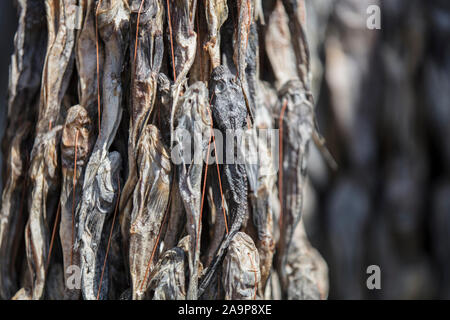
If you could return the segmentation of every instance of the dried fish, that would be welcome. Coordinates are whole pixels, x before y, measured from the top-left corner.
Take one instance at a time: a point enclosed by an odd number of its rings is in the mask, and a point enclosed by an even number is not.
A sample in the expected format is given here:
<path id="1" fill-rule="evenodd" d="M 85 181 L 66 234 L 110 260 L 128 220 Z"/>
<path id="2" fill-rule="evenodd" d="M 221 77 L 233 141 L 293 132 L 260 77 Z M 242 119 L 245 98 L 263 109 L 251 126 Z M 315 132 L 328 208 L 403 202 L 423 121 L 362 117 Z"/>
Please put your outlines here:
<path id="1" fill-rule="evenodd" d="M 325 299 L 328 295 L 328 269 L 326 263 L 318 252 L 310 244 L 306 234 L 302 219 L 295 232 L 291 248 L 288 254 L 286 269 L 288 280 L 287 299 L 292 300 L 314 300 Z"/>
<path id="2" fill-rule="evenodd" d="M 20 16 L 11 68 L 8 125 L 3 142 L 5 188 L 3 193 L 0 220 L 0 297 L 18 299 L 204 299 L 323 298 L 327 295 L 326 266 L 310 245 L 303 228 L 296 228 L 301 215 L 308 143 L 317 137 L 310 83 L 309 53 L 304 30 L 305 22 L 303 0 L 84 0 L 17 0 Z M 278 140 L 272 129 L 281 129 L 280 159 L 275 158 Z M 72 287 L 75 267 L 81 270 L 80 286 Z M 282 161 L 278 177 L 277 159 Z"/>
<path id="3" fill-rule="evenodd" d="M 246 73 L 247 66 L 247 62 L 250 62 L 249 74 L 254 81 L 254 75 L 257 70 L 257 32 L 254 24 L 255 6 L 255 0 L 240 0 L 230 6 L 231 16 L 232 18 L 225 27 L 224 32 L 229 34 L 225 36 L 224 41 L 232 41 L 233 47 L 224 50 L 224 62 L 232 72 L 236 71 L 236 78 L 239 78 L 241 87 L 243 92 L 247 108 L 251 119 L 253 119 L 254 105 L 254 96 L 250 95 L 248 81 Z M 250 52 L 248 52 L 250 37 L 252 43 Z M 252 23 L 253 27 L 252 37 L 251 35 Z M 252 81 L 253 86 L 256 83 Z M 231 64 L 233 60 L 234 65 Z M 252 89 L 257 89 L 253 87 Z"/>
<path id="4" fill-rule="evenodd" d="M 164 73 L 160 73 L 158 77 L 157 100 L 157 114 L 153 120 L 153 122 L 160 130 L 160 131 L 164 145 L 169 146 L 171 139 L 171 109 L 172 105 L 171 88 L 171 82 Z M 185 209 L 180 195 L 179 184 L 173 182 L 171 186 L 170 197 L 170 207 L 168 212 L 167 225 L 163 241 L 165 248 L 171 248 L 176 246 L 182 235 L 185 223 Z M 178 170 L 174 170 L 172 179 L 178 182 Z"/>
<path id="5" fill-rule="evenodd" d="M 81 287 L 84 299 L 91 300 L 106 297 L 108 292 L 108 277 L 104 277 L 102 283 L 100 283 L 101 273 L 105 258 L 106 246 L 101 243 L 105 228 L 105 219 L 113 213 L 117 200 L 119 185 L 119 174 L 121 166 L 121 158 L 119 152 L 111 152 L 105 160 L 101 163 L 93 183 L 83 189 L 83 198 L 77 210 L 77 217 L 85 217 L 84 223 L 79 225 L 84 227 L 78 229 L 78 235 L 81 246 L 79 249 L 80 253 L 82 278 Z M 101 285 L 101 292 L 98 291 Z"/>
<path id="6" fill-rule="evenodd" d="M 279 190 L 279 195 L 281 204 L 280 221 L 280 237 L 277 247 L 277 270 L 280 274 L 283 291 L 285 291 L 288 285 L 285 270 L 285 266 L 291 240 L 302 213 L 303 193 L 306 171 L 306 158 L 309 141 L 311 140 L 314 129 L 313 107 L 308 99 L 306 89 L 300 80 L 293 80 L 286 83 L 279 92 L 280 102 L 278 106 L 280 117 L 280 134 L 282 141 L 280 156 L 280 169 Z"/>
<path id="7" fill-rule="evenodd" d="M 205 3 L 206 19 L 208 27 L 208 41 L 204 46 L 207 50 L 210 57 L 211 64 L 212 70 L 220 65 L 220 29 L 221 27 L 228 17 L 228 8 L 226 0 L 206 0 Z"/>
<path id="8" fill-rule="evenodd" d="M 103 250 L 99 250 L 102 232 L 104 225 L 105 215 L 113 210 L 114 198 L 118 185 L 115 184 L 121 164 L 120 156 L 117 152 L 107 153 L 114 138 L 120 123 L 122 112 L 121 104 L 122 94 L 121 72 L 124 61 L 128 38 L 129 16 L 128 2 L 121 0 L 111 0 L 98 3 L 96 13 L 98 21 L 98 29 L 100 37 L 104 45 L 105 54 L 102 80 L 103 86 L 103 108 L 101 125 L 96 143 L 87 165 L 83 187 L 82 203 L 77 207 L 78 232 L 75 249 L 80 247 L 82 274 L 82 291 L 85 299 L 96 299 L 99 284 L 96 277 L 100 275 L 102 263 L 98 260 L 104 254 Z M 101 297 L 107 294 L 107 285 L 102 285 Z M 99 199 L 103 199 L 104 203 Z"/>
<path id="9" fill-rule="evenodd" d="M 200 252 L 201 216 L 200 218 L 201 204 L 201 187 L 203 163 L 203 159 L 205 159 L 209 140 L 209 133 L 212 123 L 207 109 L 208 105 L 208 92 L 206 86 L 201 82 L 197 82 L 188 88 L 184 95 L 180 98 L 177 113 L 175 116 L 177 128 L 175 138 L 177 143 L 172 151 L 172 155 L 175 151 L 182 163 L 177 167 L 179 176 L 179 191 L 185 207 L 187 219 L 186 227 L 190 238 L 189 263 L 190 276 L 187 297 L 190 300 L 197 299 L 198 275 L 198 269 Z M 194 154 L 192 157 L 192 145 L 194 148 Z"/>
<path id="10" fill-rule="evenodd" d="M 276 188 L 276 172 L 275 161 L 273 152 L 276 145 L 275 137 L 268 129 L 272 128 L 272 118 L 268 107 L 270 102 L 265 101 L 263 94 L 261 94 L 257 106 L 254 127 L 249 131 L 248 148 L 249 153 L 246 159 L 246 168 L 249 185 L 249 200 L 252 210 L 252 219 L 257 232 L 256 246 L 257 246 L 260 259 L 261 275 L 261 284 L 259 287 L 259 295 L 262 296 L 270 271 L 275 248 L 274 229 L 273 223 L 274 211 L 278 204 L 273 204 L 274 201 L 278 201 L 278 196 Z"/>
<path id="11" fill-rule="evenodd" d="M 136 41 L 130 48 L 130 58 L 133 71 L 131 89 L 131 131 L 129 145 L 129 149 L 136 153 L 136 148 L 141 132 L 143 131 L 155 103 L 157 82 L 159 72 L 161 67 L 164 50 L 163 37 L 163 27 L 164 11 L 162 0 L 152 1 L 146 1 L 136 0 L 131 3 L 132 32 L 136 31 Z"/>
<path id="12" fill-rule="evenodd" d="M 244 91 L 246 94 L 246 100 L 249 106 L 250 114 L 253 121 L 255 116 L 257 106 L 256 105 L 258 100 L 257 95 L 260 91 L 259 84 L 259 39 L 256 22 L 252 22 L 250 27 L 247 52 L 246 55 L 245 81 L 243 84 Z"/>
<path id="13" fill-rule="evenodd" d="M 172 9 L 168 1 L 167 4 L 169 25 L 176 35 L 176 36 L 173 40 L 171 35 L 172 62 L 174 82 L 173 86 L 171 88 L 171 99 L 172 103 L 171 116 L 171 139 L 170 147 L 172 147 L 174 134 L 174 122 L 175 114 L 177 111 L 178 99 L 186 82 L 187 75 L 194 61 L 196 52 L 197 44 L 196 46 L 197 35 L 194 31 L 192 18 L 194 15 L 194 11 L 196 0 L 175 0 L 175 4 Z"/>
<path id="14" fill-rule="evenodd" d="M 155 271 L 150 276 L 151 280 L 149 284 L 149 291 L 154 292 L 153 296 L 153 300 L 182 300 L 186 299 L 185 278 L 185 256 L 183 250 L 177 247 L 173 248 L 173 249 L 166 251 L 162 257 L 159 260 L 155 267 Z"/>
<path id="15" fill-rule="evenodd" d="M 187 265 L 188 255 L 190 239 L 190 235 L 181 239 L 177 246 L 167 251 L 162 255 L 149 278 L 150 278 L 148 290 L 147 294 L 152 297 L 153 300 L 186 300 L 186 281 Z"/>
<path id="16" fill-rule="evenodd" d="M 14 269 L 15 262 L 17 257 L 19 241 L 23 238 L 24 223 L 26 218 L 25 214 L 26 176 L 27 172 L 26 163 L 22 151 L 25 137 L 30 134 L 31 123 L 25 121 L 17 130 L 15 136 L 11 142 L 11 147 L 6 160 L 8 176 L 2 195 L 2 203 L 0 221 L 0 284 L 1 292 L 0 297 L 3 299 L 8 299 L 15 293 L 17 278 L 17 274 Z"/>
<path id="17" fill-rule="evenodd" d="M 28 120 L 34 120 L 37 111 L 36 104 L 40 87 L 41 76 L 44 62 L 47 36 L 45 29 L 45 11 L 44 2 L 40 0 L 16 0 L 19 15 L 18 24 L 18 28 L 14 40 L 14 52 L 11 58 L 11 63 L 9 77 L 8 100 L 8 123 L 3 140 L 3 153 L 7 154 L 6 150 L 10 145 L 11 141 L 15 135 L 19 123 Z"/>
<path id="18" fill-rule="evenodd" d="M 163 30 L 164 10 L 162 0 L 152 1 L 148 1 L 134 0 L 131 5 L 132 32 L 136 31 L 136 40 L 130 48 L 130 57 L 133 73 L 131 90 L 132 92 L 131 128 L 130 143 L 131 147 L 135 148 L 140 135 L 147 122 L 149 114 L 152 112 L 156 97 L 156 90 L 158 77 L 161 66 L 164 51 L 163 36 Z"/>
<path id="19" fill-rule="evenodd" d="M 238 148 L 235 140 L 239 140 L 238 133 L 245 127 L 247 114 L 244 98 L 241 87 L 237 84 L 234 76 L 223 66 L 218 66 L 212 73 L 210 83 L 210 95 L 212 98 L 212 116 L 215 127 L 219 129 L 224 137 L 232 131 L 236 135 L 233 139 L 232 145 L 223 145 L 223 153 L 227 155 L 226 150 L 230 153 L 222 166 L 221 175 L 221 180 L 223 183 L 223 190 L 229 213 L 225 222 L 228 233 L 221 244 L 217 252 L 215 257 L 208 268 L 200 286 L 199 293 L 200 297 L 209 284 L 232 238 L 241 227 L 243 222 L 247 220 L 248 215 L 247 206 L 247 178 L 244 164 L 238 162 L 240 158 Z M 222 212 L 224 207 L 222 202 L 217 201 L 216 205 L 218 212 Z M 227 220 L 232 225 L 228 232 Z"/>
<path id="20" fill-rule="evenodd" d="M 247 64 L 247 51 L 249 42 L 251 25 L 254 20 L 254 0 L 240 0 L 236 2 L 238 18 L 237 19 L 237 25 L 235 29 L 233 38 L 234 42 L 234 49 L 233 58 L 234 62 L 237 67 L 237 73 L 241 81 L 245 83 L 245 71 Z"/>
<path id="21" fill-rule="evenodd" d="M 122 219 L 128 219 L 131 212 L 132 195 L 137 181 L 136 160 L 137 145 L 155 104 L 157 91 L 157 81 L 162 62 L 164 50 L 163 37 L 163 31 L 164 11 L 162 0 L 153 1 L 143 0 L 134 0 L 131 4 L 131 32 L 136 38 L 130 47 L 130 57 L 132 73 L 131 88 L 130 132 L 128 145 L 129 171 L 127 180 L 121 198 L 121 202 L 120 206 L 122 214 Z"/>
<path id="22" fill-rule="evenodd" d="M 152 125 L 148 125 L 145 129 L 138 145 L 137 159 L 138 181 L 133 196 L 133 210 L 131 216 L 129 258 L 130 270 L 132 282 L 132 295 L 133 299 L 142 299 L 146 291 L 148 284 L 148 273 L 153 263 L 161 232 L 164 216 L 168 205 L 171 180 L 171 166 L 168 152 L 162 143 L 160 134 L 158 129 Z"/>
<path id="23" fill-rule="evenodd" d="M 104 49 L 105 55 L 103 73 L 103 96 L 106 100 L 102 103 L 105 107 L 101 116 L 102 120 L 99 130 L 99 134 L 91 156 L 87 165 L 83 189 L 92 188 L 95 179 L 100 166 L 108 158 L 108 150 L 114 138 L 120 122 L 122 113 L 121 103 L 122 93 L 122 87 L 120 75 L 122 70 L 127 40 L 129 15 L 127 3 L 122 0 L 115 0 L 113 1 L 103 1 L 98 3 L 97 9 L 96 13 L 98 17 L 98 29 L 104 44 Z M 83 226 L 86 216 L 79 216 L 80 225 L 79 230 L 84 230 Z M 83 202 L 90 202 L 88 193 L 83 193 Z M 78 239 L 82 236 L 78 234 Z M 112 92 L 116 94 L 109 94 Z"/>
<path id="24" fill-rule="evenodd" d="M 276 1 L 275 7 L 271 13 L 268 21 L 267 30 L 265 34 L 265 49 L 277 82 L 277 87 L 281 86 L 290 80 L 297 79 L 298 75 L 296 65 L 296 58 L 294 50 L 292 46 L 292 39 L 288 24 L 288 18 L 281 1 Z"/>
<path id="25" fill-rule="evenodd" d="M 197 39 L 197 35 L 193 27 L 193 22 L 194 12 L 196 0 L 174 0 L 169 7 L 168 16 L 169 22 L 172 26 L 173 32 L 175 36 L 173 39 L 173 54 L 174 80 L 177 84 L 181 84 L 186 77 L 194 61 L 197 45 L 196 41 Z"/>
<path id="26" fill-rule="evenodd" d="M 49 226 L 56 211 L 56 199 L 47 199 L 49 194 L 59 189 L 60 179 L 58 169 L 58 157 L 57 153 L 62 126 L 56 125 L 62 121 L 61 103 L 68 87 L 73 65 L 74 30 L 68 27 L 69 20 L 75 15 L 69 3 L 59 0 L 48 0 L 44 3 L 46 7 L 48 34 L 48 47 L 43 72 L 38 121 L 36 131 L 36 137 L 31 155 L 30 166 L 30 177 L 32 188 L 30 200 L 29 217 L 26 227 L 25 234 L 27 256 L 30 276 L 32 280 L 31 299 L 39 299 L 43 297 L 45 281 L 45 262 L 47 258 L 49 238 Z M 47 129 L 54 126 L 52 130 Z"/>
<path id="27" fill-rule="evenodd" d="M 91 162 L 98 158 L 102 159 L 106 158 L 106 152 L 113 140 L 121 119 L 122 110 L 120 106 L 122 95 L 121 75 L 128 38 L 129 16 L 129 9 L 126 0 L 111 0 L 99 2 L 97 10 L 99 35 L 104 45 L 105 56 L 104 60 L 103 79 L 103 111 L 100 131 L 89 166 L 91 166 Z M 93 175 L 90 171 L 88 181 L 93 179 Z M 97 167 L 100 165 L 101 161 L 97 163 Z M 109 94 L 112 92 L 116 94 Z"/>
<path id="28" fill-rule="evenodd" d="M 259 264 L 260 262 L 258 252 L 251 238 L 246 234 L 242 232 L 237 232 L 230 242 L 227 253 L 224 259 L 222 269 L 222 281 L 225 292 L 225 300 L 255 300 L 256 298 L 258 286 L 260 284 L 261 276 Z"/>
<path id="29" fill-rule="evenodd" d="M 64 265 L 64 270 L 68 270 L 68 267 L 72 265 L 79 265 L 79 253 L 73 249 L 74 241 L 76 236 L 75 223 L 75 209 L 81 199 L 84 172 L 84 168 L 93 145 L 92 125 L 87 110 L 78 104 L 68 110 L 67 116 L 62 135 L 61 144 L 62 174 L 62 184 L 60 200 L 61 208 L 61 219 L 59 233 L 63 251 Z M 80 291 L 76 289 L 73 290 L 67 289 L 66 298 L 78 299 Z M 66 283 L 68 274 L 64 271 L 64 277 Z"/>
<path id="30" fill-rule="evenodd" d="M 73 11 L 72 4 L 62 0 L 46 0 L 45 2 L 47 19 L 48 37 L 47 53 L 43 72 L 39 112 L 39 116 L 36 132 L 37 136 L 41 135 L 47 132 L 48 128 L 63 123 L 64 119 L 64 114 L 60 111 L 63 98 L 67 90 L 72 72 L 74 62 L 73 55 L 75 40 L 74 29 L 69 27 L 70 21 L 74 21 L 75 12 Z"/>
<path id="31" fill-rule="evenodd" d="M 20 0 L 16 1 L 19 17 L 17 31 L 14 40 L 14 52 L 11 58 L 8 92 L 8 123 L 2 140 L 3 162 L 3 189 L 0 221 L 0 298 L 8 299 L 17 291 L 17 274 L 14 269 L 19 246 L 23 238 L 24 224 L 27 209 L 25 204 L 26 186 L 25 178 L 27 174 L 28 162 L 25 155 L 29 155 L 28 140 L 33 136 L 31 124 L 36 119 L 41 76 L 44 62 L 46 45 L 45 18 L 45 9 L 43 1 L 37 0 Z"/>
<path id="32" fill-rule="evenodd" d="M 96 70 L 98 57 L 99 68 L 102 69 L 103 65 L 103 58 L 104 54 L 103 50 L 103 46 L 98 46 L 98 56 L 97 55 L 95 18 L 96 10 L 95 0 L 82 0 L 79 5 L 81 10 L 83 11 L 83 23 L 76 42 L 76 55 L 75 59 L 79 81 L 79 103 L 88 113 L 89 118 L 93 121 L 91 125 L 92 129 L 99 130 L 96 125 L 98 121 L 99 117 L 97 105 L 97 95 L 98 91 L 97 84 L 97 73 L 92 70 Z"/>
<path id="33" fill-rule="evenodd" d="M 45 277 L 45 264 L 47 260 L 50 230 L 49 232 L 49 226 L 53 215 L 56 210 L 56 203 L 55 198 L 48 198 L 48 195 L 54 193 L 59 188 L 58 153 L 58 147 L 61 136 L 62 126 L 56 126 L 46 133 L 36 137 L 35 144 L 31 156 L 30 179 L 32 190 L 29 201 L 30 205 L 29 210 L 29 218 L 25 228 L 25 241 L 28 265 L 28 270 L 31 281 L 31 290 L 27 290 L 30 294 L 29 299 L 37 300 L 42 298 L 44 293 Z"/>
<path id="34" fill-rule="evenodd" d="M 296 59 L 296 67 L 298 75 L 306 90 L 310 90 L 311 73 L 310 72 L 310 55 L 306 37 L 305 29 L 304 27 L 305 23 L 302 19 L 304 12 L 304 2 L 301 0 L 282 0 L 287 15 L 289 19 L 288 24 L 291 35 L 292 47 L 293 47 Z"/>

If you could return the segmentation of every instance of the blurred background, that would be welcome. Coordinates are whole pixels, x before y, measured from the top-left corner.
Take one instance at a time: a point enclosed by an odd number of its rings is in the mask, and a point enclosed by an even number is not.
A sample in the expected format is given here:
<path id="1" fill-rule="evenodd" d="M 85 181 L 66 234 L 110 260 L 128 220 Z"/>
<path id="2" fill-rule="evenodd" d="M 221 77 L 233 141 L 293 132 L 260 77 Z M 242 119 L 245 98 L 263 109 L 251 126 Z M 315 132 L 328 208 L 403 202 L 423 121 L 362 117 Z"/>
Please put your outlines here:
<path id="1" fill-rule="evenodd" d="M 313 57 L 314 83 L 313 87 L 320 129 L 327 141 L 328 147 L 340 166 L 335 173 L 325 165 L 316 151 L 312 153 L 309 163 L 310 189 L 306 198 L 308 202 L 305 220 L 306 228 L 313 245 L 317 247 L 328 263 L 330 272 L 330 298 L 349 299 L 387 299 L 450 298 L 450 102 L 450 1 L 444 0 L 306 0 L 308 35 Z M 366 286 L 367 267 L 374 264 L 381 268 L 381 290 L 368 290 Z M 368 17 L 367 8 L 375 4 L 381 8 L 381 30 L 369 30 L 366 25 Z"/>
<path id="2" fill-rule="evenodd" d="M 327 146 L 339 165 L 338 171 L 331 170 L 323 160 L 318 150 L 312 148 L 309 163 L 309 182 L 306 197 L 304 220 L 309 238 L 328 263 L 330 275 L 330 299 L 379 299 L 450 298 L 450 182 L 450 0 L 306 0 L 307 14 L 307 32 L 312 57 L 313 87 L 320 130 L 327 140 Z M 13 1 L 0 1 L 0 29 L 2 33 L 0 44 L 0 127 L 2 135 L 5 124 L 9 64 L 17 18 Z M 381 290 L 368 290 L 366 285 L 368 265 L 378 265 L 381 270 Z M 371 4 L 381 7 L 381 30 L 369 30 L 366 25 L 369 15 L 366 10 Z"/>

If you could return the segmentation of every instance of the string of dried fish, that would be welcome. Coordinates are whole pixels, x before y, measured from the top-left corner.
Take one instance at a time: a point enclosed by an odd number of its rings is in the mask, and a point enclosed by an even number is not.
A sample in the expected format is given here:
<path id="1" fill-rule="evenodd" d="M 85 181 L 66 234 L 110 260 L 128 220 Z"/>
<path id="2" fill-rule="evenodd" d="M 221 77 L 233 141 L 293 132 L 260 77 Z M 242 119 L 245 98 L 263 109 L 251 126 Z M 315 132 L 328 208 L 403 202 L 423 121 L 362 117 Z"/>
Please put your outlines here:
<path id="1" fill-rule="evenodd" d="M 64 270 L 68 270 L 69 266 L 80 264 L 79 257 L 79 252 L 74 250 L 75 228 L 75 209 L 81 199 L 82 189 L 82 184 L 84 173 L 84 168 L 93 144 L 93 136 L 91 126 L 91 121 L 86 110 L 80 105 L 69 108 L 62 134 L 61 145 L 62 173 L 62 183 L 60 200 L 61 208 L 61 219 L 59 231 L 60 238 L 63 251 L 64 265 Z M 71 290 L 67 287 L 66 298 L 78 299 L 80 292 L 78 289 Z M 70 274 L 64 272 L 65 283 Z"/>
<path id="2" fill-rule="evenodd" d="M 121 198 L 120 208 L 122 212 L 122 220 L 128 222 L 131 211 L 132 194 L 137 181 L 136 162 L 137 145 L 155 104 L 157 91 L 157 85 L 158 77 L 162 62 L 164 50 L 163 35 L 163 27 L 164 13 L 162 1 L 148 1 L 136 0 L 131 3 L 131 31 L 132 35 L 131 39 L 135 38 L 135 41 L 131 41 L 130 52 L 130 57 L 132 73 L 131 87 L 130 130 L 128 149 L 128 160 L 129 170 L 128 177 Z M 125 222 L 124 230 L 129 227 Z"/>
<path id="3" fill-rule="evenodd" d="M 278 110 L 286 109 L 281 124 L 283 126 L 282 147 L 282 161 L 279 169 L 283 175 L 283 180 L 279 186 L 281 197 L 280 226 L 280 237 L 277 247 L 277 267 L 282 283 L 284 290 L 288 285 L 285 273 L 285 267 L 287 255 L 292 237 L 296 227 L 301 218 L 303 197 L 303 191 L 305 182 L 306 158 L 308 148 L 308 144 L 312 137 L 314 128 L 313 111 L 313 107 L 309 101 L 305 93 L 305 88 L 299 80 L 292 80 L 285 84 L 279 93 L 280 99 L 278 106 Z"/>
<path id="4" fill-rule="evenodd" d="M 168 204 L 171 179 L 171 166 L 169 155 L 162 142 L 159 131 L 154 125 L 148 125 L 145 129 L 138 145 L 137 159 L 138 179 L 133 195 L 133 210 L 131 216 L 129 235 L 129 261 L 132 285 L 132 299 L 142 299 L 146 291 L 148 284 L 148 277 L 149 271 L 156 262 L 154 259 L 165 212 Z"/>
<path id="5" fill-rule="evenodd" d="M 120 169 L 121 157 L 117 152 L 108 153 L 119 126 L 122 114 L 121 104 L 122 100 L 122 91 L 121 74 L 127 45 L 129 21 L 129 10 L 127 2 L 123 0 L 99 1 L 96 11 L 99 35 L 104 45 L 105 52 L 102 82 L 103 96 L 103 111 L 101 115 L 101 125 L 98 137 L 87 165 L 83 187 L 82 201 L 77 209 L 78 227 L 78 234 L 75 249 L 80 248 L 81 255 L 82 283 L 83 296 L 87 299 L 97 299 L 98 279 L 100 276 L 104 253 L 104 247 L 100 245 L 101 235 L 104 228 L 105 216 L 114 209 L 114 197 L 118 189 L 116 178 Z M 102 297 L 107 294 L 107 284 L 102 284 Z"/>
<path id="6" fill-rule="evenodd" d="M 218 147 L 224 148 L 222 153 L 228 155 L 225 163 L 221 165 L 221 179 L 228 210 L 229 217 L 225 222 L 229 221 L 231 225 L 229 232 L 225 237 L 217 251 L 216 255 L 207 270 L 200 286 L 199 293 L 199 297 L 204 292 L 216 271 L 218 265 L 222 259 L 229 244 L 235 233 L 239 231 L 243 222 L 247 220 L 248 215 L 247 206 L 247 177 L 244 165 L 237 160 L 240 159 L 238 145 L 239 137 L 233 137 L 232 141 L 227 140 L 226 144 Z M 236 133 L 244 128 L 246 123 L 247 111 L 241 87 L 236 83 L 235 78 L 225 67 L 219 66 L 212 72 L 210 83 L 210 95 L 212 98 L 212 116 L 215 127 L 218 128 L 225 138 L 230 131 Z M 223 205 L 222 199 L 219 201 L 215 201 L 219 213 L 223 210 Z M 225 151 L 232 150 L 231 155 Z M 232 159 L 228 158 L 232 155 Z"/>
<path id="7" fill-rule="evenodd" d="M 208 134 L 211 124 L 211 120 L 207 111 L 208 103 L 208 92 L 206 86 L 201 82 L 197 82 L 188 88 L 184 95 L 180 98 L 176 116 L 176 130 L 175 139 L 177 143 L 174 147 L 181 162 L 177 167 L 179 176 L 179 188 L 181 197 L 183 201 L 187 217 L 186 228 L 190 237 L 189 258 L 189 266 L 190 274 L 187 298 L 192 300 L 197 298 L 198 277 L 198 269 L 200 254 L 200 241 L 199 237 L 201 232 L 200 210 L 201 202 L 201 187 L 203 163 L 203 159 L 205 159 L 209 140 Z M 192 155 L 192 145 L 194 148 L 194 155 Z"/>
<path id="8" fill-rule="evenodd" d="M 69 20 L 73 17 L 74 13 L 69 4 L 61 0 L 47 0 L 45 3 L 47 16 L 48 38 L 48 48 L 43 73 L 39 113 L 36 131 L 36 137 L 31 155 L 30 166 L 30 176 L 31 188 L 29 216 L 25 231 L 25 240 L 31 285 L 30 298 L 35 299 L 41 299 L 43 295 L 45 282 L 45 263 L 47 259 L 49 240 L 49 226 L 56 211 L 56 198 L 47 199 L 48 194 L 60 189 L 60 180 L 58 166 L 58 156 L 57 152 L 61 133 L 62 126 L 58 125 L 62 120 L 61 104 L 69 83 L 73 65 L 73 51 L 75 40 L 73 29 L 68 27 Z M 54 129 L 48 130 L 49 127 Z"/>

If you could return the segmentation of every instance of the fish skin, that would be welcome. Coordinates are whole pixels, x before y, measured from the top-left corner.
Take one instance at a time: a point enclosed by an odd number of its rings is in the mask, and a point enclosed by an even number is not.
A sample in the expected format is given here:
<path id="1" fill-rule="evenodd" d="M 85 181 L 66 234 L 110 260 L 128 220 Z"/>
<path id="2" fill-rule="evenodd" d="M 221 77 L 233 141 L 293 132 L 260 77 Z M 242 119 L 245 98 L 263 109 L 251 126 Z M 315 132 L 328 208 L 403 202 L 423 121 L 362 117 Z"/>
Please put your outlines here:
<path id="1" fill-rule="evenodd" d="M 225 254 L 231 240 L 241 227 L 244 221 L 248 220 L 247 197 L 248 191 L 245 165 L 235 160 L 239 160 L 239 148 L 235 148 L 232 153 L 235 163 L 225 163 L 221 165 L 221 179 L 223 186 L 223 192 L 228 210 L 227 221 L 230 226 L 229 232 L 224 238 L 217 251 L 213 260 L 206 270 L 199 289 L 199 296 L 201 296 L 209 284 Z M 236 82 L 235 78 L 225 66 L 219 66 L 213 70 L 210 82 L 210 88 L 211 106 L 213 123 L 215 128 L 219 129 L 225 138 L 227 130 L 243 130 L 246 124 L 247 110 L 242 89 Z M 223 210 L 222 204 L 220 201 L 217 205 L 217 214 L 221 214 Z M 222 152 L 226 155 L 226 150 L 230 150 L 230 146 L 218 146 L 225 147 Z"/>

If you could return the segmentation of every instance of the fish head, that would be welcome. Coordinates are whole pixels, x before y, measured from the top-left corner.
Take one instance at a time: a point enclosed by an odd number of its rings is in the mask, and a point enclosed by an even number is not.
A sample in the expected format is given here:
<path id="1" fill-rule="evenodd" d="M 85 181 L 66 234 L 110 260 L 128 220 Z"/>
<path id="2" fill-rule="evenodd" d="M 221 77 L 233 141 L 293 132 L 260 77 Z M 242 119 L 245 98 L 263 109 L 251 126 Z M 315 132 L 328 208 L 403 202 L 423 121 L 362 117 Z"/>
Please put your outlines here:
<path id="1" fill-rule="evenodd" d="M 227 129 L 240 129 L 245 126 L 247 114 L 247 110 L 244 97 L 241 86 L 239 84 L 239 79 L 235 76 L 224 66 L 218 66 L 213 71 L 211 75 L 210 86 L 211 107 L 215 126 L 223 132 Z"/>

